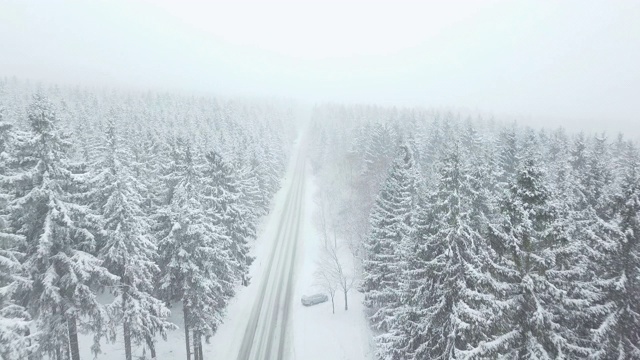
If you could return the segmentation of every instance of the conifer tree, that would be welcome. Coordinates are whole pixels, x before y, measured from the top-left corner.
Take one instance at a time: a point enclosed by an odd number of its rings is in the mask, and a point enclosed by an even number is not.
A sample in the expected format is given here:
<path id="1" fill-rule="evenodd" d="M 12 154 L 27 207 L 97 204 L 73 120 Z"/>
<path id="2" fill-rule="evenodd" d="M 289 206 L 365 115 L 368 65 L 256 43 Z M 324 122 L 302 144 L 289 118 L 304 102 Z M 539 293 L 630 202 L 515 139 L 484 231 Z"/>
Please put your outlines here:
<path id="1" fill-rule="evenodd" d="M 365 297 L 365 305 L 373 311 L 371 320 L 375 328 L 385 330 L 389 328 L 389 323 L 392 319 L 393 311 L 400 301 L 397 291 L 399 284 L 398 280 L 401 273 L 402 253 L 407 245 L 412 229 L 412 214 L 414 210 L 414 205 L 417 200 L 415 165 L 410 150 L 407 146 L 402 146 L 398 157 L 391 166 L 386 180 L 373 208 L 371 216 L 371 232 L 365 244 L 364 277 L 362 287 Z"/>
<path id="2" fill-rule="evenodd" d="M 615 247 L 609 249 L 604 267 L 607 271 L 602 283 L 606 293 L 606 301 L 602 307 L 604 317 L 598 328 L 594 330 L 594 341 L 598 346 L 598 350 L 590 356 L 595 359 L 631 359 L 640 358 L 640 306 L 637 300 L 640 296 L 640 162 L 637 150 L 634 146 L 629 144 L 625 153 L 624 173 L 617 198 L 617 206 L 619 210 L 617 217 L 617 224 L 622 236 L 616 239 Z"/>
<path id="3" fill-rule="evenodd" d="M 499 252 L 502 263 L 495 266 L 505 283 L 503 289 L 505 296 L 502 300 L 507 306 L 500 313 L 498 320 L 500 330 L 496 338 L 481 345 L 492 357 L 499 353 L 508 358 L 531 359 L 554 359 L 566 357 L 565 350 L 570 342 L 571 333 L 566 330 L 555 315 L 559 300 L 566 296 L 565 291 L 557 285 L 557 279 L 563 276 L 561 269 L 555 266 L 558 244 L 562 240 L 554 227 L 557 211 L 553 206 L 552 194 L 546 184 L 544 172 L 537 163 L 535 155 L 528 155 L 512 183 L 509 193 L 503 203 L 504 219 L 498 230 L 494 229 L 495 233 L 503 243 L 503 249 Z"/>
<path id="4" fill-rule="evenodd" d="M 197 165 L 190 147 L 179 143 L 174 150 L 174 163 L 167 176 L 170 196 L 168 204 L 160 210 L 157 219 L 161 224 L 161 231 L 159 235 L 159 262 L 161 270 L 159 286 L 164 299 L 170 303 L 181 303 L 183 308 L 185 337 L 187 350 L 187 359 L 191 358 L 192 349 L 190 336 L 193 336 L 194 352 L 199 353 L 201 345 L 202 337 L 208 338 L 214 334 L 222 320 L 222 313 L 229 298 L 233 293 L 233 255 L 228 253 L 232 244 L 223 227 L 212 222 L 202 202 L 202 169 Z"/>
<path id="5" fill-rule="evenodd" d="M 243 206 L 244 195 L 241 191 L 240 184 L 233 169 L 215 152 L 210 152 L 206 154 L 206 163 L 203 175 L 203 201 L 206 209 L 215 224 L 221 226 L 225 231 L 224 235 L 229 238 L 231 247 L 229 251 L 234 261 L 230 265 L 234 270 L 234 276 L 241 279 L 243 285 L 247 285 L 246 273 L 253 259 L 249 255 L 248 239 L 255 238 L 255 228 L 254 217 L 248 208 Z"/>
<path id="6" fill-rule="evenodd" d="M 422 303 L 428 315 L 418 320 L 420 333 L 424 334 L 425 341 L 415 350 L 415 358 L 462 358 L 474 351 L 480 342 L 486 340 L 490 324 L 493 298 L 486 288 L 486 284 L 493 281 L 484 268 L 486 261 L 486 248 L 483 237 L 482 228 L 478 227 L 484 215 L 483 200 L 475 198 L 481 195 L 480 188 L 473 186 L 470 170 L 461 157 L 460 146 L 454 143 L 441 160 L 436 191 L 433 198 L 431 234 L 420 234 L 427 237 L 420 243 L 429 254 L 429 259 L 424 263 L 425 271 L 424 285 L 432 290 L 426 303 Z"/>
<path id="7" fill-rule="evenodd" d="M 100 335 L 105 317 L 104 308 L 97 300 L 91 286 L 107 284 L 117 279 L 102 266 L 102 262 L 93 255 L 96 247 L 94 231 L 100 227 L 100 219 L 87 207 L 77 202 L 78 196 L 73 191 L 80 188 L 77 177 L 69 170 L 68 160 L 69 140 L 59 129 L 58 119 L 50 102 L 42 95 L 36 94 L 28 110 L 28 117 L 30 128 L 29 136 L 18 150 L 17 155 L 23 159 L 20 165 L 9 178 L 11 188 L 15 191 L 9 205 L 11 230 L 25 238 L 24 245 L 18 248 L 23 255 L 22 264 L 32 285 L 27 293 L 21 295 L 31 313 L 36 316 L 35 325 L 38 332 L 39 352 L 53 358 L 79 360 L 78 327 L 79 322 Z M 94 345 L 94 351 L 99 351 L 98 336 Z"/>
<path id="8" fill-rule="evenodd" d="M 105 152 L 98 166 L 100 173 L 93 180 L 93 187 L 97 189 L 95 203 L 100 204 L 101 214 L 104 219 L 104 242 L 99 251 L 99 258 L 103 261 L 103 265 L 113 274 L 119 276 L 119 282 L 112 289 L 115 299 L 109 307 L 113 331 L 111 336 L 115 338 L 115 326 L 122 326 L 126 360 L 132 360 L 132 342 L 136 345 L 154 338 L 157 332 L 165 336 L 166 330 L 173 327 L 166 319 L 170 313 L 163 302 L 152 295 L 154 287 L 153 281 L 159 269 L 154 261 L 157 254 L 155 242 L 150 235 L 150 228 L 146 215 L 141 208 L 143 199 L 137 191 L 142 187 L 132 173 L 127 163 L 131 156 L 121 142 L 117 132 L 115 120 L 111 117 L 107 124 Z"/>
<path id="9" fill-rule="evenodd" d="M 0 357 L 9 360 L 16 360 L 26 358 L 36 351 L 37 345 L 35 337 L 30 330 L 32 319 L 24 307 L 16 303 L 14 296 L 17 292 L 28 290 L 31 283 L 24 276 L 25 272 L 20 262 L 21 254 L 15 250 L 24 243 L 24 237 L 5 232 L 11 230 L 6 228 L 6 205 L 12 198 L 11 192 L 2 187 L 2 193 L 0 193 L 0 203 L 3 207 L 0 211 Z M 11 147 L 16 141 L 12 126 L 4 118 L 4 108 L 0 106 L 0 171 L 1 181 L 5 182 L 9 167 L 15 164 L 17 159 L 12 158 Z"/>
<path id="10" fill-rule="evenodd" d="M 17 247 L 24 238 L 0 232 L 0 240 L 3 244 L 0 248 L 0 357 L 7 360 L 29 359 L 37 350 L 37 335 L 30 332 L 33 321 L 30 315 L 25 308 L 14 300 L 15 293 L 28 291 L 32 283 L 24 275 L 25 271 L 20 262 L 20 253 L 4 248 Z"/>

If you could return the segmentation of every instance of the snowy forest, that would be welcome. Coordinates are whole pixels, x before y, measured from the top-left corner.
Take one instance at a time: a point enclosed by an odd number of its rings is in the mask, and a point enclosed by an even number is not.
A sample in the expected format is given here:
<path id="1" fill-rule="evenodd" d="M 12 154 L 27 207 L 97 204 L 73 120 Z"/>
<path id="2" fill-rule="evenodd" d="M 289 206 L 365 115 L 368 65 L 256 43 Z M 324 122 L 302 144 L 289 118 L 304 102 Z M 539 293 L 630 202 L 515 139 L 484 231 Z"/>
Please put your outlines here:
<path id="1" fill-rule="evenodd" d="M 0 360 L 640 360 L 640 0 L 430 0 L 298 0 L 108 0 L 0 0 Z"/>
<path id="2" fill-rule="evenodd" d="M 93 352 L 100 353 L 100 343 L 122 337 L 127 360 L 132 360 L 132 346 L 144 346 L 150 358 L 155 358 L 155 343 L 176 326 L 168 321 L 169 310 L 183 312 L 187 352 L 196 360 L 203 359 L 202 344 L 214 334 L 224 317 L 225 307 L 238 286 L 249 284 L 247 270 L 253 259 L 248 254 L 249 243 L 254 240 L 259 219 L 268 212 L 272 195 L 277 191 L 287 163 L 293 136 L 293 106 L 288 102 L 204 97 L 42 85 L 5 78 L 0 80 L 0 356 L 4 360 L 30 359 L 79 360 L 78 332 L 93 334 Z"/>
<path id="3" fill-rule="evenodd" d="M 334 317 L 336 292 L 344 293 L 344 311 L 348 311 L 348 292 L 357 290 L 364 295 L 365 315 L 374 336 L 376 359 L 640 359 L 640 156 L 638 144 L 623 137 L 530 128 L 477 115 L 412 108 L 327 104 L 314 106 L 306 133 L 310 168 L 317 185 L 315 212 L 324 243 L 319 271 L 323 287 L 330 295 Z M 299 127 L 299 105 L 286 101 L 207 97 L 47 85 L 9 79 L 0 80 L 0 358 L 8 360 L 27 359 L 80 360 L 79 334 L 90 334 L 96 356 L 105 343 L 123 342 L 125 360 L 138 359 L 137 350 L 144 349 L 143 358 L 156 359 L 156 347 L 172 331 L 183 331 L 187 359 L 204 360 L 203 346 L 225 321 L 227 307 L 239 288 L 250 284 L 251 247 L 285 177 Z M 169 320 L 171 312 L 180 312 L 184 321 L 179 325 Z"/>
<path id="4" fill-rule="evenodd" d="M 476 116 L 463 116 L 453 112 L 333 104 L 315 107 L 312 118 L 311 159 L 323 193 L 331 193 L 334 230 L 348 244 L 360 267 L 361 279 L 356 286 L 364 295 L 367 316 L 375 335 L 376 359 L 640 359 L 640 157 L 637 144 L 622 137 L 530 128 Z"/>

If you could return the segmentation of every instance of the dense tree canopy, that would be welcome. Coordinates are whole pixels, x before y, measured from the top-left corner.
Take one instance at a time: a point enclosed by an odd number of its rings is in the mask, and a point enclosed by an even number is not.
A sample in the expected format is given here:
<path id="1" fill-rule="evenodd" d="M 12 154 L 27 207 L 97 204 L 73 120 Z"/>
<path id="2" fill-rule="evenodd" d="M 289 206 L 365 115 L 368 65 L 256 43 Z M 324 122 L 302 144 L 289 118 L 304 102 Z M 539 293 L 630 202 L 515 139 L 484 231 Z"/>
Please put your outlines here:
<path id="1" fill-rule="evenodd" d="M 312 144 L 312 163 L 320 179 L 331 181 L 343 191 L 359 194 L 334 205 L 349 212 L 363 234 L 361 262 L 364 268 L 361 286 L 377 341 L 377 356 L 382 359 L 629 359 L 640 358 L 638 287 L 640 261 L 638 241 L 639 154 L 636 145 L 620 136 L 613 141 L 602 135 L 568 134 L 563 130 L 536 130 L 479 118 L 461 119 L 460 115 L 426 110 L 354 106 L 324 105 L 314 109 L 312 128 L 320 135 Z M 415 164 L 415 186 L 410 187 L 400 180 L 405 177 L 393 155 L 401 149 L 411 148 Z M 346 172 L 353 174 L 336 181 L 335 173 Z"/>

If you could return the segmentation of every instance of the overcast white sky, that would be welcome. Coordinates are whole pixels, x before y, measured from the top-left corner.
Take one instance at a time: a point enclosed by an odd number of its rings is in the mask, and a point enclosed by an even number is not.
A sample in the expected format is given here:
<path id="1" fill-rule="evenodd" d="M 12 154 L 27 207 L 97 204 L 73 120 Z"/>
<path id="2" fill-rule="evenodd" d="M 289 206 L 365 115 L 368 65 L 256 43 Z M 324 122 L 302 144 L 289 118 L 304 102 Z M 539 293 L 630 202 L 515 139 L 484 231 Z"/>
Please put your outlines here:
<path id="1" fill-rule="evenodd" d="M 620 131 L 640 139 L 640 1 L 589 0 L 571 1 L 333 1 L 153 1 L 149 0 L 75 1 L 0 1 L 0 75 L 69 83 L 118 85 L 129 88 L 156 88 L 234 94 L 289 96 L 312 101 L 336 100 L 340 101 L 461 108 L 514 116 L 523 122 L 554 127 L 561 124 L 570 129 Z"/>

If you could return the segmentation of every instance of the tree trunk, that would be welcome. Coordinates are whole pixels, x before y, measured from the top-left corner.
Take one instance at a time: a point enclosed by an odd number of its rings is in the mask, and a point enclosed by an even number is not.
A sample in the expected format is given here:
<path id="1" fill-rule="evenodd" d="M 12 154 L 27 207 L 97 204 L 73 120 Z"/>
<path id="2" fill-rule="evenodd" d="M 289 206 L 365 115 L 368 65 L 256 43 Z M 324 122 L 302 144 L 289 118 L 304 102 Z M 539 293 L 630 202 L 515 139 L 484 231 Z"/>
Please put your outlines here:
<path id="1" fill-rule="evenodd" d="M 199 334 L 199 341 L 198 339 L 199 346 L 199 350 L 198 348 L 199 354 L 199 360 L 204 360 L 203 354 L 202 339 L 202 334 Z"/>
<path id="2" fill-rule="evenodd" d="M 156 354 L 155 345 L 151 336 L 147 335 L 146 338 L 146 342 L 148 347 L 149 347 L 151 359 L 155 360 L 156 358 Z"/>
<path id="3" fill-rule="evenodd" d="M 62 360 L 69 360 L 71 359 L 70 350 L 70 346 L 69 339 L 67 339 L 67 345 L 63 350 L 61 354 L 62 358 Z"/>
<path id="4" fill-rule="evenodd" d="M 67 319 L 69 338 L 69 343 L 71 356 L 71 360 L 80 360 L 79 347 L 78 341 L 77 326 L 76 319 L 74 315 L 70 315 Z"/>
<path id="5" fill-rule="evenodd" d="M 29 351 L 28 356 L 28 360 L 34 360 L 36 359 L 35 354 L 31 351 Z M 31 333 L 30 329 L 27 329 L 26 332 L 26 336 L 29 337 L 30 337 Z M 32 340 L 29 340 L 28 342 L 28 346 L 31 347 L 32 344 Z"/>
<path id="6" fill-rule="evenodd" d="M 332 304 L 332 313 L 335 314 L 335 308 L 334 297 L 332 294 L 331 298 Z"/>
<path id="7" fill-rule="evenodd" d="M 125 349 L 125 356 L 126 360 L 132 360 L 131 338 L 131 335 L 130 326 L 129 322 L 125 320 L 123 324 L 123 334 Z"/>
<path id="8" fill-rule="evenodd" d="M 198 341 L 199 335 L 197 331 L 194 331 L 193 334 L 193 344 L 194 360 L 200 360 L 199 355 L 199 345 Z"/>
<path id="9" fill-rule="evenodd" d="M 349 310 L 348 309 L 348 299 L 347 295 L 348 293 L 345 289 L 344 293 L 344 297 L 345 311 Z"/>
<path id="10" fill-rule="evenodd" d="M 186 304 L 183 304 L 184 325 L 186 349 L 187 360 L 191 360 L 191 353 L 189 332 L 188 319 L 189 317 L 188 312 L 188 308 Z"/>

